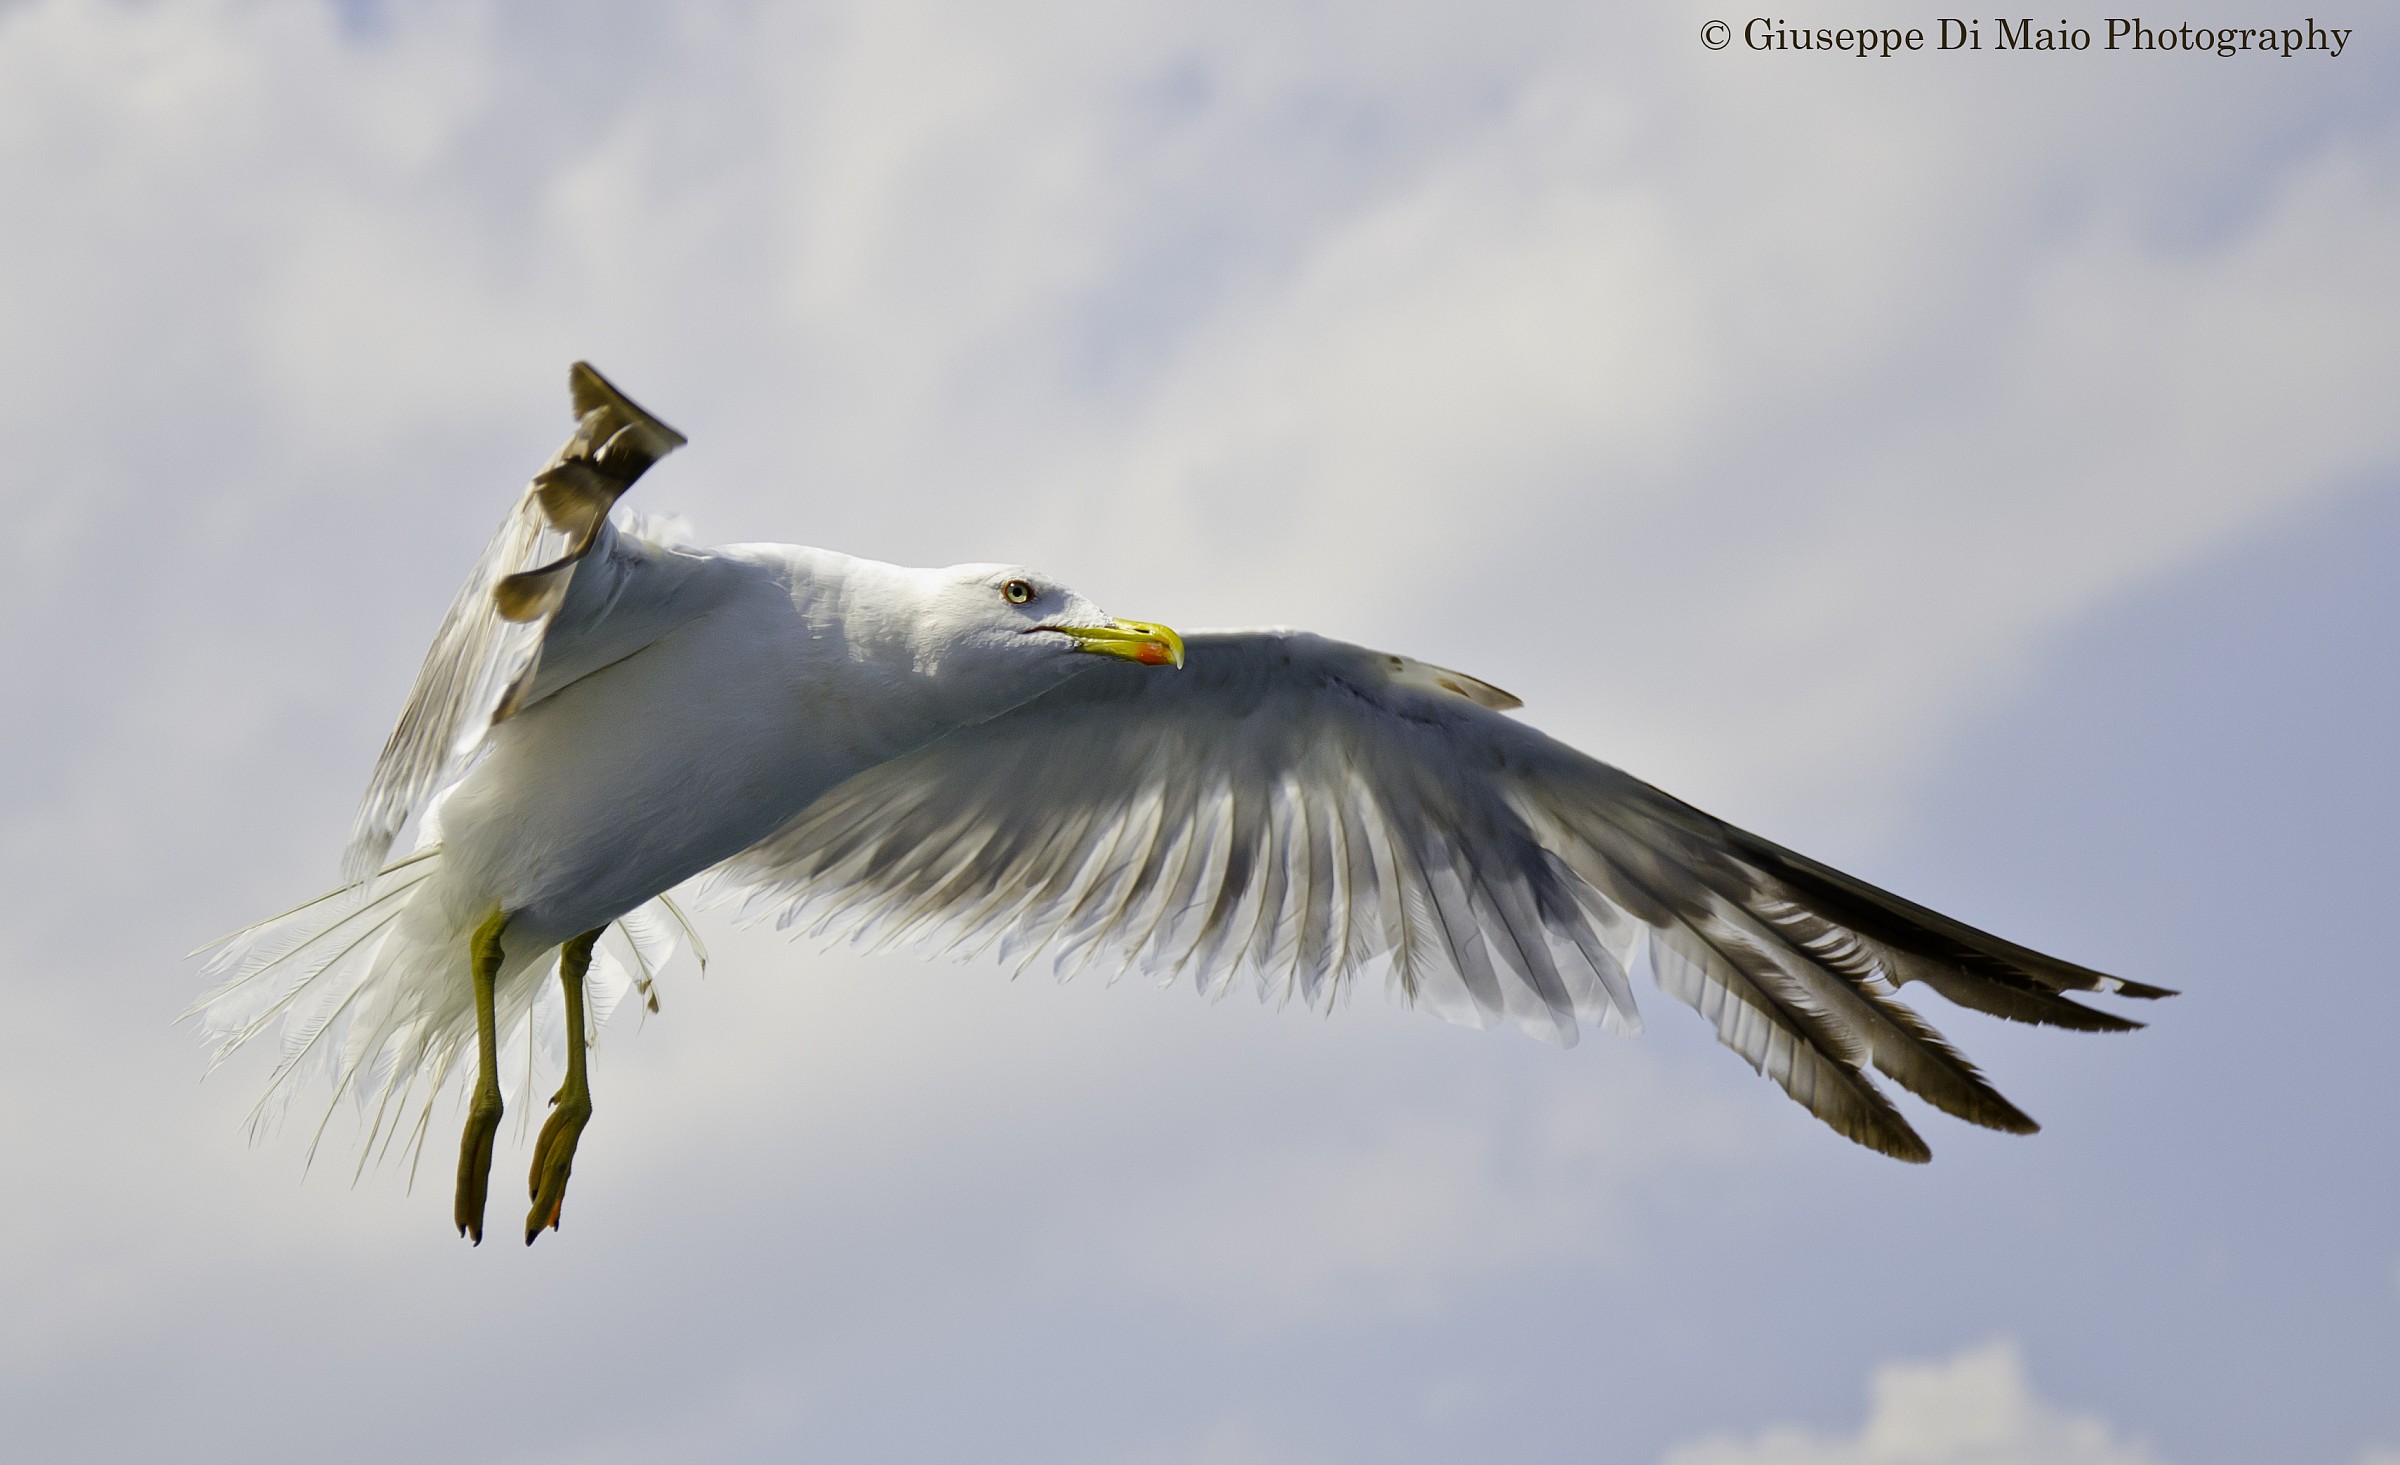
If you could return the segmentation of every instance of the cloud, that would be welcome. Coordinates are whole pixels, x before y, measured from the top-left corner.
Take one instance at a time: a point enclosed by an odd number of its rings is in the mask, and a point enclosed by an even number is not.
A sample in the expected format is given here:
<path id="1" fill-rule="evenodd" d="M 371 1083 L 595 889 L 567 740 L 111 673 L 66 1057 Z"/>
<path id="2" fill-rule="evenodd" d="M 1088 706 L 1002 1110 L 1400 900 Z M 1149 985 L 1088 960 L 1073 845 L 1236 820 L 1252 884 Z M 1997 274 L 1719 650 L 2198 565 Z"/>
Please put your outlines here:
<path id="1" fill-rule="evenodd" d="M 1749 1439 L 1721 1436 L 1676 1448 L 1661 1465 L 2160 1465 L 2159 1458 L 2141 1443 L 2127 1440 L 2100 1418 L 2061 1410 L 2035 1396 L 2015 1345 L 1997 1340 L 1938 1363 L 1892 1363 L 1877 1369 L 1871 1382 L 1868 1416 L 1855 1434 L 1827 1435 L 1791 1427 L 1771 1428 Z"/>
<path id="2" fill-rule="evenodd" d="M 522 35 L 491 8 L 456 0 L 394 11 L 362 38 L 324 7 L 16 7 L 0 28 L 19 193 L 41 203 L 4 236 L 12 335 L 28 340 L 0 412 L 48 492 L 22 503 L 52 566 L 100 552 L 120 524 L 320 543 L 291 520 L 334 515 L 407 552 L 377 587 L 434 599 L 525 459 L 543 453 L 562 358 L 594 353 L 698 443 L 643 493 L 719 535 L 807 537 L 902 558 L 1037 558 L 1140 614 L 1208 623 L 1286 621 L 1418 648 L 1530 693 L 1544 721 L 1678 787 L 1770 814 L 1889 808 L 1953 727 L 2061 626 L 2116 593 L 2400 454 L 2378 387 L 2400 371 L 2400 288 L 2379 265 L 2400 224 L 2389 122 L 2354 124 L 2251 180 L 2239 151 L 2177 163 L 2213 190 L 2249 190 L 2211 230 L 2182 228 L 2156 187 L 2086 141 L 2097 117 L 2122 125 L 2124 83 L 2072 85 L 2006 149 L 1988 124 L 2015 84 L 1980 70 L 1838 89 L 1731 57 L 1697 65 L 1643 22 L 1603 43 L 1573 7 L 1524 3 L 1465 18 L 1054 6 L 1009 21 L 954 6 L 691 7 L 676 24 L 628 9 L 574 38 Z M 2140 135 L 2183 129 L 2201 146 L 2274 120 L 2269 102 L 2159 83 Z M 360 707 L 423 638 L 418 616 L 345 622 L 374 652 L 338 705 Z M 1525 641 L 1479 632 L 1484 617 L 1577 628 L 1572 679 Z M 255 697 L 309 696 L 276 658 L 249 658 Z M 52 570 L 12 588 L 22 607 L 60 591 Z M 166 481 L 183 505 L 135 504 L 132 485 Z"/>

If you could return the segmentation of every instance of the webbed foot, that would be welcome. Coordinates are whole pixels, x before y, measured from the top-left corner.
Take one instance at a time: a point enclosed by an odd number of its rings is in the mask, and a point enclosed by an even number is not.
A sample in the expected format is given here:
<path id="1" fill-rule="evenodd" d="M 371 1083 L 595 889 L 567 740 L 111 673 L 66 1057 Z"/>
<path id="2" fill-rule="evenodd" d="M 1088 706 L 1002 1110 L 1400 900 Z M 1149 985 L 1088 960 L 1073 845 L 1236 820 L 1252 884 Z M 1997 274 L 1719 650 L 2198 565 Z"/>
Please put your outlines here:
<path id="1" fill-rule="evenodd" d="M 593 1111 L 588 1089 L 572 1083 L 560 1090 L 552 1101 L 553 1109 L 538 1137 L 529 1177 L 529 1193 L 533 1202 L 526 1221 L 525 1242 L 530 1246 L 543 1228 L 557 1230 L 580 1136 Z"/>
<path id="2" fill-rule="evenodd" d="M 528 1187 L 533 1202 L 526 1221 L 526 1243 L 530 1246 L 544 1228 L 557 1229 L 580 1135 L 593 1112 L 586 1060 L 587 1041 L 584 1006 L 584 981 L 601 929 L 591 930 L 562 945 L 559 964 L 567 1044 L 567 1071 L 564 1082 L 552 1101 L 553 1110 L 537 1139 Z"/>
<path id="3" fill-rule="evenodd" d="M 460 1234 L 480 1245 L 496 1133 L 503 1114 L 503 1101 L 495 1084 L 488 1092 L 479 1087 L 468 1113 L 463 1133 L 453 1214 Z"/>

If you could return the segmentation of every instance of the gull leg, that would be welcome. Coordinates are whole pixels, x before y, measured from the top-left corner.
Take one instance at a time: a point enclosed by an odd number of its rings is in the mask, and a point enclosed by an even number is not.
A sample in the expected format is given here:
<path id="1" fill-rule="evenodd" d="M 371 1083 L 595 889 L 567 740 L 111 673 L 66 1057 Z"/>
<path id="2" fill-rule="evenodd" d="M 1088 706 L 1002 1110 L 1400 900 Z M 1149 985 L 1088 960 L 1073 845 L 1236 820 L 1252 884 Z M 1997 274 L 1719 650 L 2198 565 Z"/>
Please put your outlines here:
<path id="1" fill-rule="evenodd" d="M 595 944 L 605 928 L 599 928 L 572 939 L 561 948 L 560 971 L 566 1017 L 567 1069 L 564 1084 L 551 1101 L 553 1109 L 537 1140 L 528 1186 L 533 1203 L 526 1222 L 526 1242 L 530 1246 L 543 1228 L 557 1229 L 578 1140 L 593 1111 L 587 1077 L 584 1011 L 584 982 Z"/>
<path id="2" fill-rule="evenodd" d="M 494 1138 L 503 1113 L 503 1101 L 497 1075 L 495 985 L 503 958 L 502 933 L 507 923 L 507 913 L 497 910 L 470 938 L 470 952 L 478 1044 L 478 1079 L 463 1132 L 453 1215 L 460 1234 L 480 1245 Z"/>

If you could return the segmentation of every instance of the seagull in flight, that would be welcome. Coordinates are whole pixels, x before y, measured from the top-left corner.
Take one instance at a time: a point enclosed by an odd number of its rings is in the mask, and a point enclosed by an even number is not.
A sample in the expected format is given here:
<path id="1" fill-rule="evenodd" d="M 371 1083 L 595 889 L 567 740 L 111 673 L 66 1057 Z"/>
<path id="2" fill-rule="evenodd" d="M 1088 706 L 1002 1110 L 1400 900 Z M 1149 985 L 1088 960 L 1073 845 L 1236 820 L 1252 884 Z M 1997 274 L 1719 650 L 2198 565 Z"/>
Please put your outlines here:
<path id="1" fill-rule="evenodd" d="M 449 610 L 370 781 L 345 854 L 341 889 L 206 947 L 217 984 L 192 1010 L 223 1056 L 275 1026 L 283 1047 L 262 1115 L 314 1074 L 370 1111 L 366 1150 L 408 1131 L 419 1154 L 437 1094 L 469 1081 L 453 1208 L 459 1233 L 481 1243 L 494 1138 L 506 1107 L 500 1055 L 523 1045 L 529 1093 L 537 999 L 555 977 L 565 1073 L 534 1147 L 525 1240 L 556 1226 L 592 1098 L 585 1058 L 592 1032 L 629 988 L 643 995 L 686 921 L 667 892 L 701 873 L 785 924 L 1030 962 L 1140 970 L 1218 993 L 1246 973 L 1264 993 L 1328 1006 L 1349 981 L 1379 968 L 1401 999 L 1472 1027 L 1506 1021 L 1564 1046 L 1586 1025 L 1636 1032 L 1635 972 L 1710 1020 L 1721 1041 L 1843 1137 L 1906 1162 L 1931 1153 L 1869 1071 L 1972 1124 L 2024 1134 L 2037 1127 L 1899 996 L 1908 983 L 2001 1018 L 2093 1032 L 2140 1026 L 2066 994 L 2173 995 L 2044 955 L 1960 923 L 1714 818 L 1509 716 L 1519 700 L 1462 672 L 1289 629 L 1192 633 L 1112 616 L 1050 574 L 1016 564 L 910 569 L 787 544 L 688 548 L 613 510 L 628 487 L 685 440 L 582 362 L 569 369 L 575 433 L 525 489 Z"/>

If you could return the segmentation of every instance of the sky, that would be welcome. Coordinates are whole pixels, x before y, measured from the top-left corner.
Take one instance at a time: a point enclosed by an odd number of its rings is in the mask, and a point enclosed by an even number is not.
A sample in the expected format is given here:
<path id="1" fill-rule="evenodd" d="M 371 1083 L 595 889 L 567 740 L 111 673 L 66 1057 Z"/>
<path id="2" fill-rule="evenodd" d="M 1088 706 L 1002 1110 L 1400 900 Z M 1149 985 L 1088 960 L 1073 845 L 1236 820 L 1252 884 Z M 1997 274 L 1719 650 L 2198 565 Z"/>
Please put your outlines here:
<path id="1" fill-rule="evenodd" d="M 1260 1462 L 1622 1461 L 1645 1465 L 2396 1465 L 2400 1452 L 2400 1199 L 2389 900 L 2400 580 L 2400 17 L 2386 5 L 2192 4 L 2172 21 L 2352 27 L 2340 58 L 1994 50 L 1869 58 L 1703 46 L 1712 4 L 569 4 L 0 2 L 0 493 L 18 547 L 0 584 L 0 865 L 11 899 L 0 963 L 0 1433 L 39 1460 Z M 1647 988 L 1647 1033 L 1566 1050 L 1449 1027 L 1363 991 L 1332 1015 L 814 946 L 702 916 L 713 959 L 604 1031 L 565 1228 L 529 1251 L 451 1234 L 443 1115 L 426 1172 L 353 1164 L 341 1117 L 312 1167 L 304 1125 L 249 1140 L 265 1054 L 216 1070 L 180 1013 L 204 985 L 186 950 L 330 884 L 352 807 L 444 605 L 524 479 L 565 435 L 564 366 L 582 356 L 692 438 L 636 495 L 710 541 L 795 540 L 906 563 L 1031 562 L 1121 614 L 1185 627 L 1290 623 L 1461 668 L 1520 694 L 1535 725 L 1736 822 L 2017 941 L 2183 993 L 2126 1037 L 2035 1031 L 1923 1004 L 2045 1132 L 1995 1136 L 1916 1110 L 1935 1162 L 1901 1167 L 1841 1142 Z M 1925 7 L 1857 1 L 1790 24 L 1925 23 Z M 510 1120 L 497 1170 L 511 1184 L 530 1138 Z"/>

